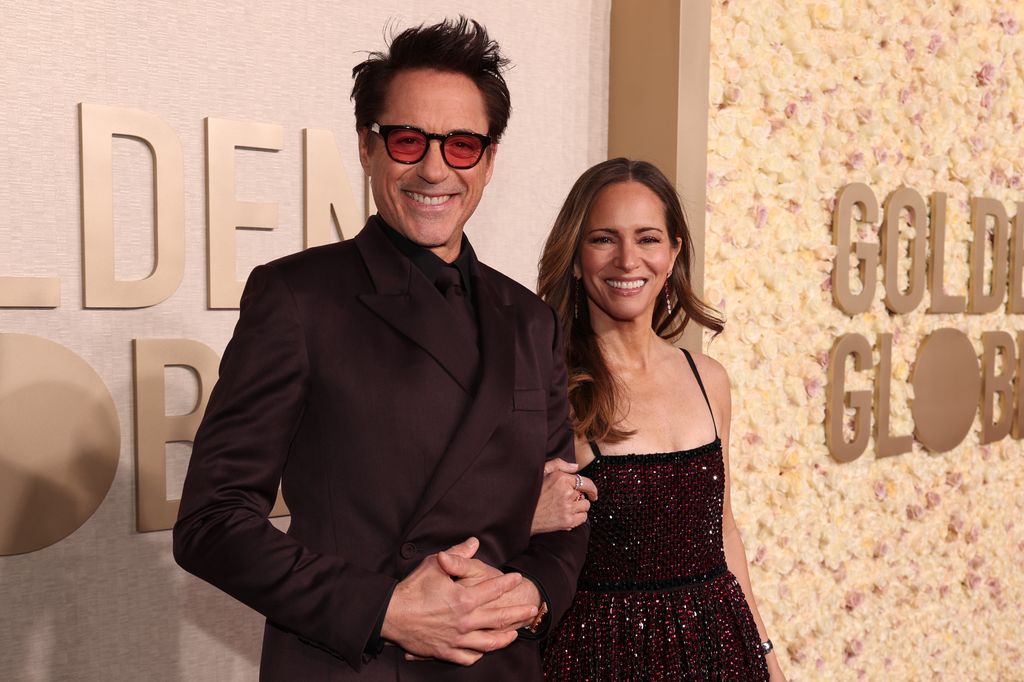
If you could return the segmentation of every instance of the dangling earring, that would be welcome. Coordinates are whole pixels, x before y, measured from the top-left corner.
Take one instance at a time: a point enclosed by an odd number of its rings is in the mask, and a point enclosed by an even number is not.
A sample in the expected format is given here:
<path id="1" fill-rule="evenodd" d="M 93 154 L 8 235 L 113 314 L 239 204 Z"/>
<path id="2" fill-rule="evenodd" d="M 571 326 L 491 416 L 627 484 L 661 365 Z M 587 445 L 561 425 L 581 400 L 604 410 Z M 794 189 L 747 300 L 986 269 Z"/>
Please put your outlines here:
<path id="1" fill-rule="evenodd" d="M 574 278 L 574 319 L 579 319 L 579 310 L 580 288 L 580 278 Z"/>
<path id="2" fill-rule="evenodd" d="M 667 275 L 664 288 L 664 294 L 667 311 L 667 315 L 671 315 L 673 310 L 671 301 L 670 296 L 669 277 Z M 668 274 L 671 275 L 671 272 Z"/>

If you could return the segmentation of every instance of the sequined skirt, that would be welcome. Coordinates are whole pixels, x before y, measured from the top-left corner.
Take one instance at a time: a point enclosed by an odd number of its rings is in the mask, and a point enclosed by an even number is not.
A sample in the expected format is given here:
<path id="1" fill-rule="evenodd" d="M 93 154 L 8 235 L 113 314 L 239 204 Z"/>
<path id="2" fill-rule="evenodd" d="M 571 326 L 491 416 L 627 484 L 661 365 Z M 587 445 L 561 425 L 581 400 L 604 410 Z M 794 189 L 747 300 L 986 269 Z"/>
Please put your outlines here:
<path id="1" fill-rule="evenodd" d="M 609 585 L 587 590 L 586 583 L 581 584 L 572 606 L 547 643 L 543 660 L 545 679 L 576 682 L 677 681 L 697 682 L 718 681 L 754 682 L 769 679 L 755 624 L 741 588 L 734 576 L 724 569 L 704 581 L 682 579 L 671 585 L 637 585 L 642 589 L 624 590 Z"/>

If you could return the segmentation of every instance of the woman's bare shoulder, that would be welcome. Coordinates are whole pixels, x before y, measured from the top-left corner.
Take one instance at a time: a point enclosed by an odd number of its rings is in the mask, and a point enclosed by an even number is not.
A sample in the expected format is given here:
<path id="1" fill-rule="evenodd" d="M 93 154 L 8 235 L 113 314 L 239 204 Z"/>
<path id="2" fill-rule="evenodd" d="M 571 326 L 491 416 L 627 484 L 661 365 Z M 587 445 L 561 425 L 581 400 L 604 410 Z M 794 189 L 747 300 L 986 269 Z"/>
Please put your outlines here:
<path id="1" fill-rule="evenodd" d="M 731 382 L 726 368 L 718 361 L 710 356 L 700 352 L 690 350 L 692 357 L 707 391 L 713 399 L 728 399 L 731 388 Z"/>

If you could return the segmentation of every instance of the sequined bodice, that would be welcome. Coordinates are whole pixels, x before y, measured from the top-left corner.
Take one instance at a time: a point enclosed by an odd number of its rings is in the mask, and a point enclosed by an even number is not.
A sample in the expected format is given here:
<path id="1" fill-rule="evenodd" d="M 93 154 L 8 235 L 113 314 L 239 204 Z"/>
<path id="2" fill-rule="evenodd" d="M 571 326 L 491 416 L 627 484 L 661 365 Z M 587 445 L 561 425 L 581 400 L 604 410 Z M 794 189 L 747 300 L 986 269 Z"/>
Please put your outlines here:
<path id="1" fill-rule="evenodd" d="M 600 493 L 589 514 L 591 536 L 587 559 L 580 575 L 580 588 L 595 587 L 608 588 L 619 584 L 621 589 L 656 589 L 670 587 L 665 582 L 676 580 L 691 581 L 720 571 L 725 563 L 722 539 L 722 519 L 724 488 L 724 471 L 720 440 L 694 449 L 667 454 L 645 455 L 599 456 L 581 473 L 593 479 Z"/>

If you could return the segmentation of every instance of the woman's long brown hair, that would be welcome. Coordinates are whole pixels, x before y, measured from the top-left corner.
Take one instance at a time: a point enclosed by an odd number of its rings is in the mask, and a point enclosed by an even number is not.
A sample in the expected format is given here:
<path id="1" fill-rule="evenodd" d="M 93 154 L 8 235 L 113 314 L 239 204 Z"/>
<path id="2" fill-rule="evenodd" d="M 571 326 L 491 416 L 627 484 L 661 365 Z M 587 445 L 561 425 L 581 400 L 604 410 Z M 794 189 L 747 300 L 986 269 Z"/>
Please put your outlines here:
<path id="1" fill-rule="evenodd" d="M 656 166 L 644 161 L 635 161 L 620 157 L 597 164 L 583 173 L 574 185 L 560 211 L 546 242 L 539 264 L 538 293 L 558 314 L 566 347 L 566 361 L 569 377 L 569 398 L 573 411 L 573 427 L 576 434 L 588 440 L 614 443 L 627 439 L 633 432 L 619 427 L 616 417 L 621 397 L 621 391 L 616 379 L 608 368 L 591 325 L 584 287 L 575 280 L 573 270 L 587 217 L 599 192 L 607 186 L 628 181 L 639 182 L 654 192 L 664 204 L 669 238 L 673 246 L 683 245 L 668 281 L 672 307 L 670 313 L 662 296 L 658 296 L 652 319 L 652 328 L 663 339 L 676 340 L 692 320 L 718 334 L 724 328 L 720 314 L 696 296 L 690 285 L 693 251 L 691 236 L 676 190 Z"/>

